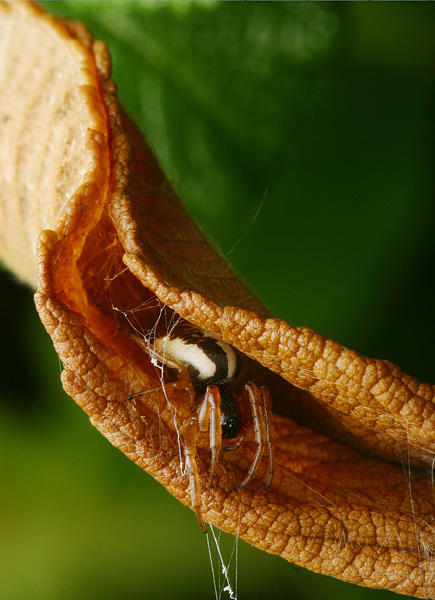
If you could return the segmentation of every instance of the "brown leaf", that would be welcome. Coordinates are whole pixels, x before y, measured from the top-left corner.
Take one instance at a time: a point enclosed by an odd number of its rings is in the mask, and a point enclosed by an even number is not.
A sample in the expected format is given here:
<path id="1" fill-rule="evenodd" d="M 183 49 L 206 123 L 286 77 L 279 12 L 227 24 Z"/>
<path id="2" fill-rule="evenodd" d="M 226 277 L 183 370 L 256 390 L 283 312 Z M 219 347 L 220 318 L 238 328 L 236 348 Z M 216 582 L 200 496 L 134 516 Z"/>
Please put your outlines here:
<path id="1" fill-rule="evenodd" d="M 266 490 L 268 459 L 245 489 L 238 486 L 248 471 L 256 450 L 250 420 L 245 423 L 247 435 L 233 452 L 221 452 L 213 487 L 209 487 L 209 439 L 207 433 L 198 434 L 197 451 L 202 507 L 205 520 L 265 550 L 316 571 L 363 585 L 426 598 L 435 596 L 433 549 L 433 488 L 425 469 L 409 471 L 388 462 L 407 454 L 417 466 L 432 465 L 434 437 L 434 387 L 417 382 L 390 363 L 365 358 L 312 331 L 272 318 L 208 244 L 177 198 L 139 132 L 118 107 L 115 87 L 110 80 L 110 62 L 104 43 L 93 42 L 82 24 L 59 22 L 28 3 L 0 4 L 0 39 L 7 40 L 2 65 L 0 103 L 2 184 L 0 188 L 1 254 L 17 275 L 33 284 L 38 264 L 37 309 L 64 365 L 62 380 L 64 387 L 106 437 L 185 504 L 191 505 L 190 482 L 180 467 L 184 428 L 193 414 L 188 389 L 165 386 L 143 343 L 158 322 L 177 314 L 238 348 L 246 356 L 238 392 L 247 380 L 269 387 L 274 403 L 275 472 L 271 488 Z M 332 441 L 331 437 L 346 441 L 360 450 Z M 289 415 L 312 427 L 296 424 Z M 39 234 L 37 258 L 34 249 Z M 329 438 L 315 430 L 328 431 Z"/>

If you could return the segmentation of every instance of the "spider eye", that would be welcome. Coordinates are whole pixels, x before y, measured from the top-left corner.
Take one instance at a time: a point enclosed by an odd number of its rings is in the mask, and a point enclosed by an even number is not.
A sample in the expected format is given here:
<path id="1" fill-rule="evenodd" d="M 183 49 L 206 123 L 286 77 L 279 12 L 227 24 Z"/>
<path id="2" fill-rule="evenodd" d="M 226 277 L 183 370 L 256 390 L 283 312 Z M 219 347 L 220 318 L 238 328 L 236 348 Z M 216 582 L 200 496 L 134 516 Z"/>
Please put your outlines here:
<path id="1" fill-rule="evenodd" d="M 242 423 L 242 419 L 239 406 L 233 396 L 224 389 L 220 389 L 221 407 L 221 424 L 222 438 L 227 439 L 233 439 L 239 435 Z"/>

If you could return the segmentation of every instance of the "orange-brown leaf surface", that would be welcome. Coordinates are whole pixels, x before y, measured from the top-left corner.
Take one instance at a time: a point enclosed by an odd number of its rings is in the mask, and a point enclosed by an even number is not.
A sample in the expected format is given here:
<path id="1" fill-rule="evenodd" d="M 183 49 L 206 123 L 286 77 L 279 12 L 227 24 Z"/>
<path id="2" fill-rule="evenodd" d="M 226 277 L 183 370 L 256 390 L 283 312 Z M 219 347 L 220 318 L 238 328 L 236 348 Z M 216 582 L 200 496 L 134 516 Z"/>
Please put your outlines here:
<path id="1" fill-rule="evenodd" d="M 63 363 L 62 385 L 109 441 L 164 485 L 178 500 L 190 506 L 189 478 L 183 472 L 180 457 L 180 433 L 192 414 L 187 390 L 168 386 L 163 391 L 161 375 L 141 345 L 160 319 L 178 315 L 235 346 L 244 356 L 243 378 L 268 387 L 274 404 L 275 470 L 271 488 L 266 490 L 267 455 L 253 481 L 239 489 L 256 451 L 251 424 L 237 449 L 220 455 L 213 486 L 209 486 L 209 436 L 204 432 L 197 437 L 197 454 L 204 519 L 266 551 L 313 570 L 362 585 L 425 598 L 435 597 L 434 520 L 433 488 L 428 472 L 432 463 L 435 437 L 434 386 L 417 382 L 390 362 L 366 358 L 311 330 L 273 318 L 211 248 L 175 194 L 138 130 L 118 105 L 115 86 L 110 79 L 110 61 L 104 42 L 94 42 L 82 24 L 57 21 L 30 3 L 0 3 L 0 37 L 2 48 L 0 71 L 0 188 L 1 256 L 20 278 L 37 287 L 35 305 Z M 408 471 L 400 464 L 404 456 L 414 466 Z"/>

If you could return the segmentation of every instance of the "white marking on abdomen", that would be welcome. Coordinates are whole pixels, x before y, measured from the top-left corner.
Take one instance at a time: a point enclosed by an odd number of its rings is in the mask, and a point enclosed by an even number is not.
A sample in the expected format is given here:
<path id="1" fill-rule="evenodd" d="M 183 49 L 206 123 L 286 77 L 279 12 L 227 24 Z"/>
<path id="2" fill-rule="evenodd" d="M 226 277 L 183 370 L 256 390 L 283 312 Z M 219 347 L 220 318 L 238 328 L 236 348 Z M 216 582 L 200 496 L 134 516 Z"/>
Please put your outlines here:
<path id="1" fill-rule="evenodd" d="M 170 338 L 169 335 L 164 337 L 155 339 L 154 344 L 158 352 L 180 362 L 186 366 L 192 366 L 198 373 L 198 380 L 205 380 L 212 379 L 216 372 L 216 365 L 199 346 L 195 344 L 187 343 L 183 340 L 179 338 Z"/>

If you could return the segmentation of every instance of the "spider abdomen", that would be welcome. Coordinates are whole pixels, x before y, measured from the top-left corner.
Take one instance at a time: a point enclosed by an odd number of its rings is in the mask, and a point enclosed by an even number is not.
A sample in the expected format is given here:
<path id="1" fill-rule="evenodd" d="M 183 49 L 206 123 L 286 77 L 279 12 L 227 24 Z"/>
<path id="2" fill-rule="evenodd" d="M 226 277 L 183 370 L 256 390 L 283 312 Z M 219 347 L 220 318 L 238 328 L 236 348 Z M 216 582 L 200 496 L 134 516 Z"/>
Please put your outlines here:
<path id="1" fill-rule="evenodd" d="M 154 342 L 156 349 L 163 355 L 180 362 L 187 368 L 194 387 L 198 389 L 204 388 L 209 385 L 223 386 L 233 381 L 240 372 L 240 358 L 236 350 L 229 345 L 215 337 L 210 333 L 194 327 L 188 323 L 182 323 L 172 331 L 161 337 L 157 337 Z"/>

